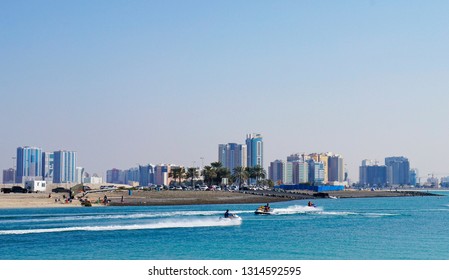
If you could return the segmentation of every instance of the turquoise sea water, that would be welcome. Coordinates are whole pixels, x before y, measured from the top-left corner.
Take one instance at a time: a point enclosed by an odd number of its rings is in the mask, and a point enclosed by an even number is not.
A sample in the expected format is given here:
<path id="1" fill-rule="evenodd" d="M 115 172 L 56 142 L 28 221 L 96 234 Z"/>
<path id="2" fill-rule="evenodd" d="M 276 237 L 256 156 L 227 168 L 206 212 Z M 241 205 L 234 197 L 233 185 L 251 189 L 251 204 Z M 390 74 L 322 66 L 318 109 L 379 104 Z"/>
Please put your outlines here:
<path id="1" fill-rule="evenodd" d="M 229 205 L 211 205 L 144 207 L 114 207 L 22 209 L 0 209 L 0 260 L 77 260 L 105 260 L 109 259 L 126 260 L 242 259 L 253 260 L 261 259 L 334 260 L 359 260 L 387 259 L 414 260 L 427 259 L 434 260 L 449 260 L 449 196 L 425 197 L 338 199 L 315 200 L 317 208 L 306 207 L 307 201 L 293 201 L 270 204 L 275 210 L 275 215 L 267 216 L 254 215 L 257 204 Z M 243 221 L 223 221 L 218 219 L 227 208 L 239 215 Z"/>

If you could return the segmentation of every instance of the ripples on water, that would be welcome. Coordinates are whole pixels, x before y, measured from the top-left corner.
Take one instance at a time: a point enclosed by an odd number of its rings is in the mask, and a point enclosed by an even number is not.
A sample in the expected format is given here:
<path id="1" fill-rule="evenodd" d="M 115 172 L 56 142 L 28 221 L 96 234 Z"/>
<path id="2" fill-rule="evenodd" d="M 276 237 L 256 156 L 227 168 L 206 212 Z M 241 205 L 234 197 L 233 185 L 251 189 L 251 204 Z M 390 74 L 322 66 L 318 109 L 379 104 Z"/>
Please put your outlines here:
<path id="1" fill-rule="evenodd" d="M 272 203 L 273 215 L 265 216 L 254 215 L 254 211 L 258 205 L 211 205 L 148 207 L 113 207 L 30 209 L 0 209 L 0 243 L 4 250 L 1 259 L 261 259 L 449 259 L 449 253 L 440 248 L 446 248 L 449 241 L 447 231 L 449 204 L 447 197 L 413 197 L 409 198 L 391 198 L 316 200 L 318 207 L 306 207 L 306 201 L 296 201 Z M 228 220 L 220 219 L 226 209 L 240 216 L 242 220 Z M 78 249 L 85 246 L 95 247 L 99 254 L 84 253 Z M 420 244 L 415 248 L 426 248 L 426 250 L 414 250 L 409 244 Z M 42 246 L 42 240 L 58 246 Z M 118 241 L 121 247 L 110 246 Z"/>

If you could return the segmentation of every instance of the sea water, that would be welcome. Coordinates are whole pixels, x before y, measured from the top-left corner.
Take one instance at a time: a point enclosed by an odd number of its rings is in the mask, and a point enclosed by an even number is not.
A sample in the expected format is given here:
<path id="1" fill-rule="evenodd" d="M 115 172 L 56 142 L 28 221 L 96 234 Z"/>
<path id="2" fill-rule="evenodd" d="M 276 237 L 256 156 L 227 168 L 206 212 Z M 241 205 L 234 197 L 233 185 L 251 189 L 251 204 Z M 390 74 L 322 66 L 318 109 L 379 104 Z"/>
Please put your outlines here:
<path id="1" fill-rule="evenodd" d="M 273 215 L 254 215 L 257 204 L 170 206 L 50 208 L 28 209 L 0 209 L 0 260 L 110 260 L 213 260 L 217 259 L 278 260 L 388 260 L 392 259 L 407 260 L 449 260 L 449 196 L 442 196 L 379 198 L 333 199 L 313 200 L 318 207 L 307 207 L 307 201 L 301 200 L 272 203 Z M 220 219 L 226 209 L 240 216 L 241 220 L 226 220 Z"/>

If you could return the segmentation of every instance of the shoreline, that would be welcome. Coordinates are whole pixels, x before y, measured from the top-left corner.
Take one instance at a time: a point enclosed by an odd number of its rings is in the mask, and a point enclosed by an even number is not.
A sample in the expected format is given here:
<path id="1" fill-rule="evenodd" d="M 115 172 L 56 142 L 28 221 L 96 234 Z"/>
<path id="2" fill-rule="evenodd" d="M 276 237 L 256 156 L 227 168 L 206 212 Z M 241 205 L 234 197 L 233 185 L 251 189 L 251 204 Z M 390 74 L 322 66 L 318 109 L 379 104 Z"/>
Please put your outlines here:
<path id="1" fill-rule="evenodd" d="M 25 194 L 11 193 L 8 194 L 0 193 L 0 209 L 29 208 L 47 208 L 70 207 L 83 207 L 79 198 L 87 199 L 91 202 L 93 207 L 118 206 L 163 206 L 186 205 L 227 204 L 261 204 L 295 200 L 310 200 L 338 198 L 336 199 L 355 198 L 398 197 L 423 196 L 440 196 L 427 191 L 404 190 L 392 191 L 369 191 L 349 190 L 333 192 L 317 193 L 306 191 L 283 192 L 269 191 L 247 191 L 237 192 L 215 191 L 135 191 L 131 194 L 125 190 L 117 190 L 113 191 L 95 192 L 84 194 L 77 194 L 71 203 L 66 203 L 63 198 L 63 194 L 47 193 L 29 193 Z M 101 202 L 105 195 L 110 202 L 106 206 Z"/>

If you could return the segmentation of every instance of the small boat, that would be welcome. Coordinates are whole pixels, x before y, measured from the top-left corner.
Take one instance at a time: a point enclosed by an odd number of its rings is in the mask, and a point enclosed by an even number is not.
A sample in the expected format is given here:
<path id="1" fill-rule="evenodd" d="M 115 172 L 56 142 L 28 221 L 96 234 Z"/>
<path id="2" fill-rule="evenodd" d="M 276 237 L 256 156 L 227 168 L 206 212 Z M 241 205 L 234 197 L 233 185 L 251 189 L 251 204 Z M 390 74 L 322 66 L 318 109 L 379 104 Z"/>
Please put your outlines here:
<path id="1" fill-rule="evenodd" d="M 261 206 L 256 209 L 255 214 L 260 215 L 269 215 L 273 214 L 273 209 L 270 208 L 265 206 Z"/>
<path id="2" fill-rule="evenodd" d="M 338 199 L 338 197 L 334 196 L 329 196 L 330 199 Z"/>

